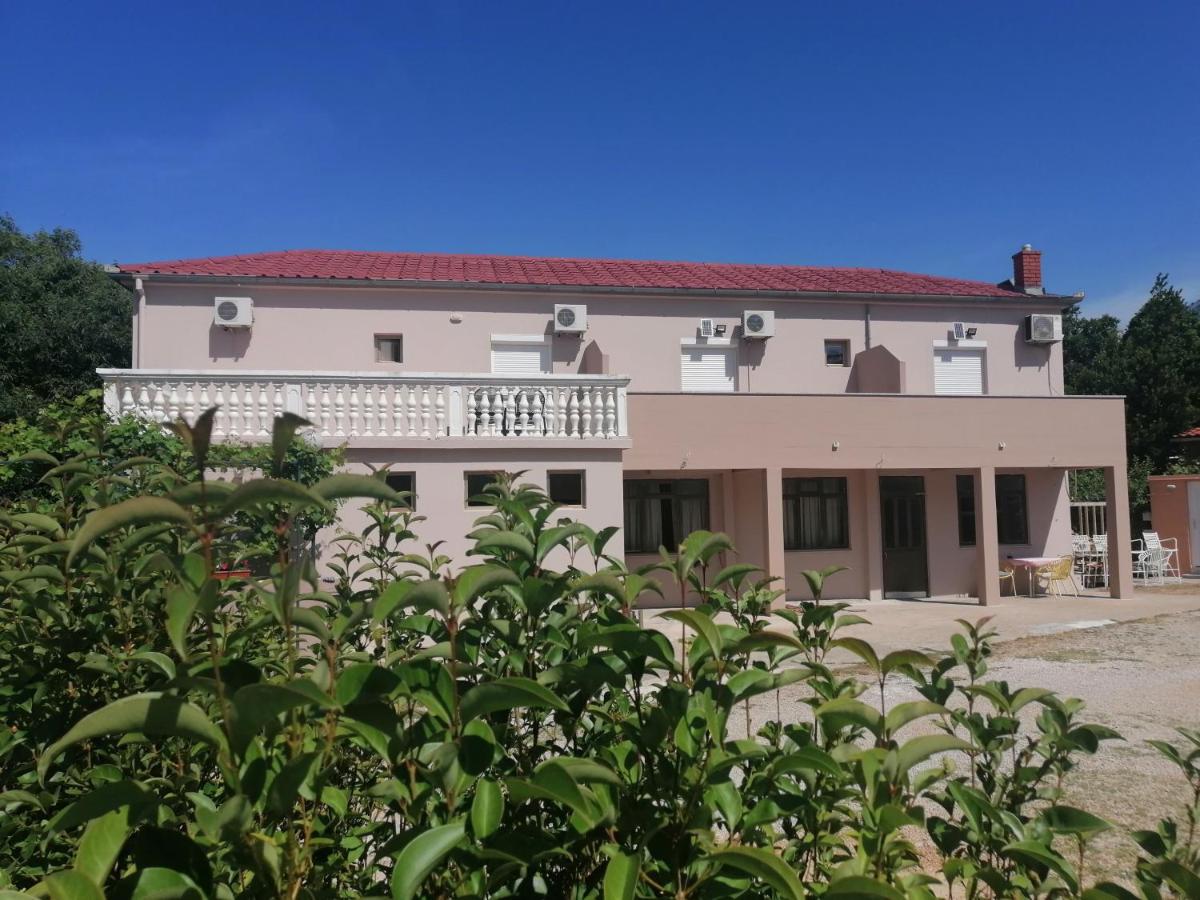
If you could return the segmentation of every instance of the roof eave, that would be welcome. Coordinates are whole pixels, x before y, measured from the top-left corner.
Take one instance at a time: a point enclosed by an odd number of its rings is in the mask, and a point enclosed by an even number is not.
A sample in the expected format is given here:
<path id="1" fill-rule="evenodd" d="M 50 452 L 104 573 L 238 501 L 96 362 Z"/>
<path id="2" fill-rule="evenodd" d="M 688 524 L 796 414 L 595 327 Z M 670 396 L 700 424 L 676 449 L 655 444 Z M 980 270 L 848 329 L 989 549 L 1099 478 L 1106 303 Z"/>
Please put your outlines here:
<path id="1" fill-rule="evenodd" d="M 753 289 L 641 287 L 621 286 L 541 284 L 432 280 L 217 275 L 162 273 L 129 271 L 105 266 L 106 273 L 124 286 L 131 287 L 135 278 L 145 282 L 244 285 L 248 284 L 334 286 L 444 290 L 490 290 L 508 292 L 580 293 L 637 296 L 694 297 L 698 296 L 781 299 L 807 299 L 830 298 L 860 301 L 919 301 L 990 302 L 1003 301 L 1071 305 L 1079 303 L 1084 295 L 998 293 L 993 295 L 932 294 L 834 291 L 800 291 Z"/>

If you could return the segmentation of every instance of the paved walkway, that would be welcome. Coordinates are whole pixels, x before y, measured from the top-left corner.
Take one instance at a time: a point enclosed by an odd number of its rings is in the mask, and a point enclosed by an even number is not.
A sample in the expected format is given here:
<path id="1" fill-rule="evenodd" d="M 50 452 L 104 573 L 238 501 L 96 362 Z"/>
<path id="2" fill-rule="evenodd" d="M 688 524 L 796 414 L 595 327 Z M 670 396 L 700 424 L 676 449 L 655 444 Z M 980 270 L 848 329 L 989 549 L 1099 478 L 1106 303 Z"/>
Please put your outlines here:
<path id="1" fill-rule="evenodd" d="M 1181 584 L 1140 589 L 1132 599 L 1113 599 L 1098 593 L 1065 598 L 1007 596 L 991 606 L 981 607 L 972 599 L 852 601 L 849 611 L 871 620 L 869 625 L 856 626 L 846 632 L 869 641 L 881 652 L 902 648 L 942 651 L 948 650 L 950 636 L 961 628 L 956 618 L 973 622 L 985 616 L 992 616 L 991 625 L 998 633 L 998 641 L 1140 619 L 1169 613 L 1200 609 L 1200 580 L 1188 579 Z M 645 627 L 658 629 L 677 641 L 681 628 L 679 623 L 659 617 L 659 610 L 646 610 L 644 618 Z M 788 629 L 787 623 L 778 620 L 769 627 L 779 630 Z"/>

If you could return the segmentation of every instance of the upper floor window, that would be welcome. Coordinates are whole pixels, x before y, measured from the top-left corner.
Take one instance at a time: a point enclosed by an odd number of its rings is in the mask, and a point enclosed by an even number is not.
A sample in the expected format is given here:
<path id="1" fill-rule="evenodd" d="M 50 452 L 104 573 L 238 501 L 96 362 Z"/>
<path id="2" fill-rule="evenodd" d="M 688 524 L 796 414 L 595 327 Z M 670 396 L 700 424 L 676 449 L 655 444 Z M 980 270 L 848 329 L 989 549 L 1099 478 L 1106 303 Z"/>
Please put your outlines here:
<path id="1" fill-rule="evenodd" d="M 850 356 L 849 341 L 842 339 L 826 339 L 824 343 L 825 365 L 830 366 L 850 366 Z"/>
<path id="2" fill-rule="evenodd" d="M 546 340 L 544 335 L 493 335 L 491 349 L 491 370 L 493 374 L 518 376 L 547 374 L 551 373 L 550 345 Z"/>
<path id="3" fill-rule="evenodd" d="M 934 347 L 934 393 L 945 395 L 981 395 L 985 393 L 985 349 L 981 347 L 966 347 L 958 345 L 947 347 Z"/>
<path id="4" fill-rule="evenodd" d="M 656 553 L 660 546 L 675 549 L 689 533 L 709 529 L 709 482 L 705 479 L 627 479 L 624 483 L 624 499 L 625 549 L 627 553 Z"/>
<path id="5" fill-rule="evenodd" d="M 374 340 L 376 362 L 390 362 L 399 363 L 403 362 L 403 340 L 400 334 L 376 334 Z"/>
<path id="6" fill-rule="evenodd" d="M 997 474 L 996 479 L 996 493 L 998 536 L 998 544 L 1029 544 L 1026 484 L 1025 474 Z"/>
<path id="7" fill-rule="evenodd" d="M 690 342 L 681 346 L 681 389 L 685 392 L 736 392 L 737 368 L 736 347 L 727 342 L 715 343 L 711 341 L 702 343 Z"/>
<path id="8" fill-rule="evenodd" d="M 784 536 L 785 550 L 802 550 L 847 549 L 849 545 L 847 479 L 843 477 L 820 477 L 816 478 L 784 478 L 783 485 Z"/>

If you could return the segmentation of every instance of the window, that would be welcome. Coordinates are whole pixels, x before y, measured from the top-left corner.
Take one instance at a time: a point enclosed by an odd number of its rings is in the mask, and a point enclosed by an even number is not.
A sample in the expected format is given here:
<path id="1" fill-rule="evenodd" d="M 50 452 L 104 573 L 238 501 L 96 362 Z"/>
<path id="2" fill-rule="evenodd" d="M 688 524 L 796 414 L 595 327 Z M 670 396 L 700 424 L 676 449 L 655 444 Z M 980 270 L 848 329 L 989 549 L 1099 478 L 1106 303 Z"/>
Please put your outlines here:
<path id="1" fill-rule="evenodd" d="M 958 474 L 956 480 L 959 544 L 963 547 L 976 546 L 976 529 L 974 476 L 967 474 Z"/>
<path id="2" fill-rule="evenodd" d="M 551 373 L 550 346 L 543 336 L 533 335 L 493 335 L 491 350 L 491 370 L 493 374 L 504 375 L 534 375 Z"/>
<path id="3" fill-rule="evenodd" d="M 727 344 L 692 344 L 681 347 L 681 389 L 686 392 L 734 392 L 736 388 L 736 348 Z"/>
<path id="4" fill-rule="evenodd" d="M 784 540 L 786 550 L 848 549 L 849 543 L 847 480 L 843 477 L 821 477 L 817 478 L 787 478 L 783 479 Z"/>
<path id="5" fill-rule="evenodd" d="M 824 340 L 825 364 L 828 366 L 850 366 L 850 353 L 848 340 L 835 339 L 833 340 Z"/>
<path id="6" fill-rule="evenodd" d="M 696 530 L 706 530 L 709 526 L 709 485 L 707 479 L 629 479 L 624 482 L 625 514 L 625 549 L 627 553 L 656 553 L 660 546 L 675 549 L 688 534 Z"/>
<path id="7" fill-rule="evenodd" d="M 1028 544 L 1028 522 L 1026 496 L 1026 479 L 1024 474 L 997 474 L 996 479 L 996 494 L 998 529 L 998 543 L 1003 544 Z"/>
<path id="8" fill-rule="evenodd" d="M 956 347 L 957 348 L 934 349 L 934 394 L 957 395 L 984 395 L 984 350 L 976 349 Z"/>
<path id="9" fill-rule="evenodd" d="M 403 362 L 403 341 L 401 335 L 375 335 L 374 341 L 375 347 L 375 362 L 390 362 L 399 363 Z"/>
<path id="10" fill-rule="evenodd" d="M 464 472 L 466 497 L 466 506 L 471 507 L 488 507 L 492 504 L 485 494 L 485 489 L 496 481 L 497 473 L 489 471 L 482 472 Z"/>
<path id="11" fill-rule="evenodd" d="M 585 474 L 581 471 L 547 472 L 547 492 L 550 498 L 554 503 L 564 506 L 581 507 L 585 505 Z"/>
<path id="12" fill-rule="evenodd" d="M 389 472 L 385 476 L 386 484 L 395 491 L 410 494 L 408 501 L 402 505 L 414 510 L 416 505 L 415 486 L 415 472 Z"/>

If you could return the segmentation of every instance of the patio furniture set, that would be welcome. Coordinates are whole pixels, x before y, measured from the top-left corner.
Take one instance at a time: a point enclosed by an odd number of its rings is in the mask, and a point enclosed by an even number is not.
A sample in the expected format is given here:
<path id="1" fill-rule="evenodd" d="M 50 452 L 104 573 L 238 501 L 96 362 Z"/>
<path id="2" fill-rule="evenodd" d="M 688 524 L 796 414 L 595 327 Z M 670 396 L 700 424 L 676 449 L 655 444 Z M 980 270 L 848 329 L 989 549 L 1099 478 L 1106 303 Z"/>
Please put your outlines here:
<path id="1" fill-rule="evenodd" d="M 1010 558 L 1002 562 L 999 575 L 1003 592 L 1005 581 L 1009 582 L 1013 594 L 1017 594 L 1016 571 L 1021 570 L 1027 574 L 1028 596 L 1034 597 L 1036 592 L 1043 591 L 1050 596 L 1064 596 L 1066 587 L 1070 586 L 1072 594 L 1077 596 L 1081 587 L 1105 587 L 1108 583 L 1108 538 L 1103 535 L 1072 535 L 1072 555 L 1057 557 L 1026 557 Z M 1174 538 L 1161 539 L 1157 533 L 1147 531 L 1131 545 L 1134 578 L 1146 584 L 1160 585 L 1181 580 L 1178 559 L 1178 549 Z"/>

